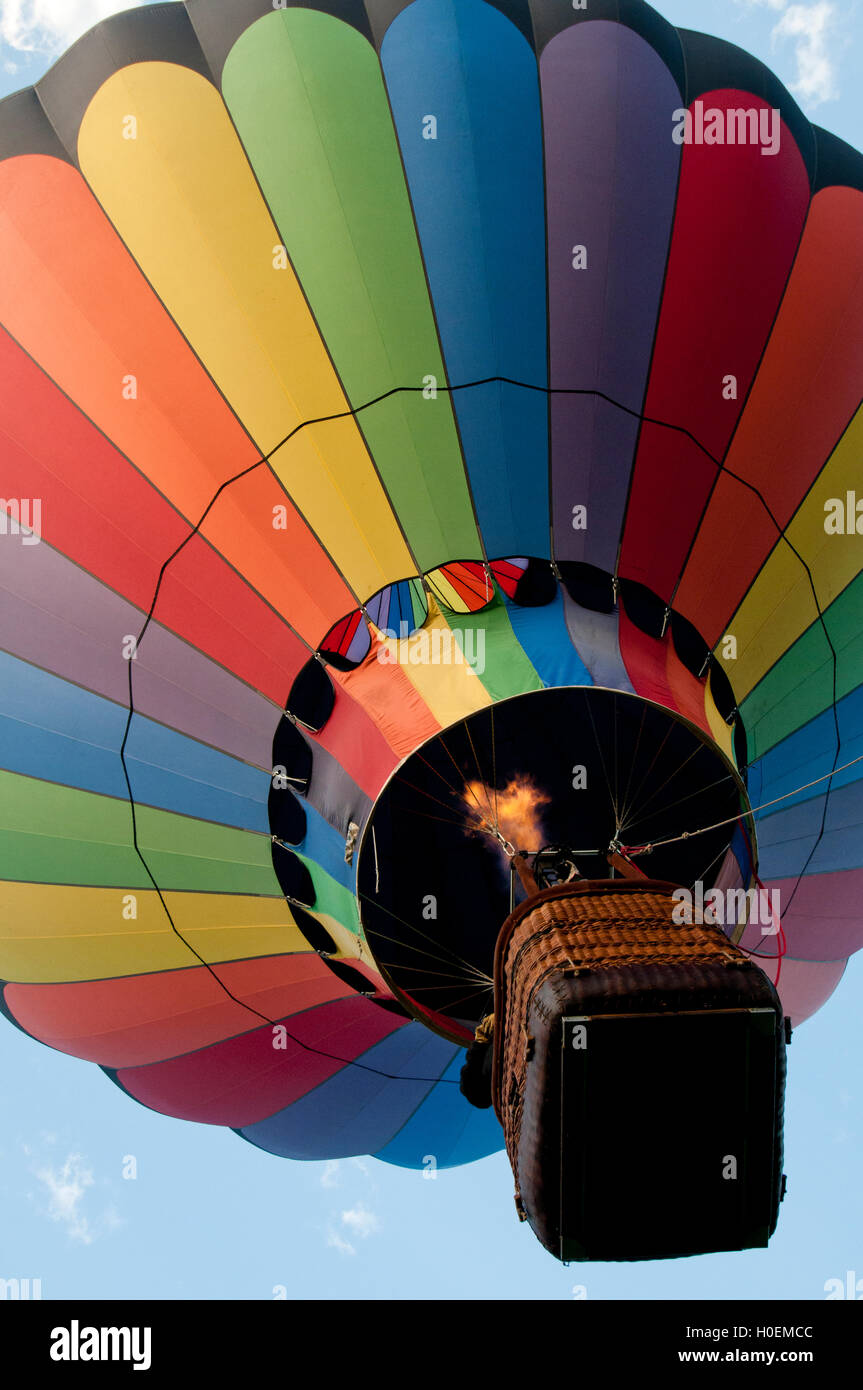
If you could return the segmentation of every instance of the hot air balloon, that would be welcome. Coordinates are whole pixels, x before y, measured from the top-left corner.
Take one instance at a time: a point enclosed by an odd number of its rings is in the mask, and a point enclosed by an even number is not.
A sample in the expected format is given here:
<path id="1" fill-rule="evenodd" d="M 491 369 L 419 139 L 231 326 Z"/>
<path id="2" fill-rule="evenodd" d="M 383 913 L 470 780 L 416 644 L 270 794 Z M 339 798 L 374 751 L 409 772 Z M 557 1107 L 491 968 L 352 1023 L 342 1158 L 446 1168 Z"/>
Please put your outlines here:
<path id="1" fill-rule="evenodd" d="M 646 941 L 687 893 L 708 953 L 751 989 L 748 1007 L 768 1014 L 770 1177 L 776 1195 L 784 1033 L 824 1004 L 863 939 L 863 642 L 859 630 L 863 517 L 856 466 L 863 440 L 863 157 L 807 119 L 767 68 L 734 46 L 671 25 L 641 0 L 411 0 L 190 0 L 135 9 L 98 24 L 35 85 L 0 102 L 0 548 L 2 1010 L 33 1039 L 96 1064 L 132 1098 L 165 1115 L 227 1127 L 270 1154 L 305 1160 L 364 1154 L 414 1168 L 464 1164 L 505 1146 L 503 984 L 520 985 L 501 953 L 526 913 L 592 895 L 596 928 L 604 899 L 652 894 Z M 458 1086 L 465 1052 L 494 1037 L 496 1108 L 471 1106 Z M 547 1219 L 540 1192 L 520 1208 L 555 1255 L 590 1257 Z M 712 1063 L 761 1045 L 746 1030 L 720 1033 Z M 571 921 L 560 968 L 582 983 L 603 951 L 574 959 Z M 686 1198 L 716 1209 L 719 1168 Z M 506 1073 L 523 1102 L 528 1051 Z"/>

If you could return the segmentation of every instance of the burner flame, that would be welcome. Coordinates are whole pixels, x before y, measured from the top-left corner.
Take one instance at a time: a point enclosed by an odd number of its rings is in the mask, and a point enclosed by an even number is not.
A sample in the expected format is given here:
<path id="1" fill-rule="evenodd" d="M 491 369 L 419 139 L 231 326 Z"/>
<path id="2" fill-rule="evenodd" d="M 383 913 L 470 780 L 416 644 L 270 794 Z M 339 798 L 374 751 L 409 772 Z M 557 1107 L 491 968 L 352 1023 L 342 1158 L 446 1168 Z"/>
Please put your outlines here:
<path id="1" fill-rule="evenodd" d="M 541 814 L 543 808 L 549 804 L 551 798 L 545 793 L 526 775 L 519 775 L 509 781 L 504 789 L 495 789 L 480 781 L 468 781 L 463 798 L 467 813 L 468 825 L 474 832 L 489 835 L 508 856 L 518 850 L 537 851 L 544 842 Z"/>

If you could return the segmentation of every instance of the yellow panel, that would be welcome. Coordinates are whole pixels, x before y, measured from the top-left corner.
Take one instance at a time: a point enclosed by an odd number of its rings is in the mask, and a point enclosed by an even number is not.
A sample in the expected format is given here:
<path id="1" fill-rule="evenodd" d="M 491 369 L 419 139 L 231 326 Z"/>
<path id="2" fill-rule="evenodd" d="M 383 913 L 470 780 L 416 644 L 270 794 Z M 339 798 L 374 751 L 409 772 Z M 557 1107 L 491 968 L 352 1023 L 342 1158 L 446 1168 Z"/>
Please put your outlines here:
<path id="1" fill-rule="evenodd" d="M 807 572 L 788 544 L 780 540 L 725 632 L 737 638 L 737 659 L 723 662 L 739 703 L 807 628 L 817 619 L 818 614 Z M 838 498 L 844 506 L 847 492 L 854 492 L 863 502 L 863 412 L 861 408 L 786 530 L 787 539 L 809 566 L 822 612 L 858 574 L 863 564 L 863 536 L 827 534 L 825 503 Z"/>
<path id="2" fill-rule="evenodd" d="M 94 96 L 82 123 L 77 150 L 82 171 L 137 261 L 262 452 L 268 453 L 302 421 L 345 412 L 350 409 L 292 268 L 276 265 L 280 240 L 218 92 L 199 74 L 168 63 L 139 63 L 111 77 Z M 273 468 L 361 601 L 415 568 L 354 418 L 303 428 L 273 459 Z M 123 138 L 129 115 L 137 120 L 136 138 Z"/>
<path id="3" fill-rule="evenodd" d="M 76 887 L 2 881 L 0 885 L 0 978 L 19 983 L 42 983 L 99 979 L 196 966 L 195 950 L 207 961 L 215 962 L 309 950 L 294 922 L 288 906 L 281 898 L 168 892 L 163 895 L 177 926 L 189 947 L 172 931 L 156 892 L 137 890 L 133 895 L 114 888 Z M 136 918 L 125 918 L 132 897 L 135 901 Z"/>
<path id="4" fill-rule="evenodd" d="M 712 736 L 717 744 L 736 768 L 737 762 L 734 751 L 734 735 L 733 726 L 728 725 L 719 713 L 715 704 L 710 685 L 710 674 L 705 687 L 705 711 Z"/>
<path id="5" fill-rule="evenodd" d="M 480 679 L 465 661 L 453 659 L 459 650 L 452 637 L 452 631 L 432 597 L 428 594 L 429 616 L 424 626 L 411 636 L 401 641 L 389 638 L 370 623 L 382 645 L 391 655 L 393 664 L 400 666 L 440 725 L 444 728 L 491 704 L 491 697 Z"/>

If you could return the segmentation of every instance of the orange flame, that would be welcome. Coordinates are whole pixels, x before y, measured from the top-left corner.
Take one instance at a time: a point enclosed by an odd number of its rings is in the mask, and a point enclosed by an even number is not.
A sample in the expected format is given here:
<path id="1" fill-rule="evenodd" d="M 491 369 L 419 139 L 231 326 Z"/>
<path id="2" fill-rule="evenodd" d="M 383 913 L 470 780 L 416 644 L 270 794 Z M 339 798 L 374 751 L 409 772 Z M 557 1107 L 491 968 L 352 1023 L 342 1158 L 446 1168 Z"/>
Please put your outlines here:
<path id="1" fill-rule="evenodd" d="M 467 782 L 463 799 L 467 810 L 468 822 L 474 831 L 490 835 L 499 844 L 495 829 L 517 850 L 536 851 L 545 843 L 540 813 L 549 802 L 551 798 L 539 789 L 529 777 L 522 775 L 514 778 L 500 791 L 480 781 Z"/>

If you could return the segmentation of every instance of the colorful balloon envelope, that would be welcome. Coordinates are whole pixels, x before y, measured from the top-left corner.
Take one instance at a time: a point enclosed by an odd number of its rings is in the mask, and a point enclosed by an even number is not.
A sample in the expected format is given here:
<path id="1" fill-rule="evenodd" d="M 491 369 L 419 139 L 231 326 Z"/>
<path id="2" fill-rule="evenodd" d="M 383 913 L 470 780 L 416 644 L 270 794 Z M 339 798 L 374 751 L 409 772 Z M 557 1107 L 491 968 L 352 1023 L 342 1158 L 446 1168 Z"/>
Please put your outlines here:
<path id="1" fill-rule="evenodd" d="M 0 102 L 0 691 L 0 996 L 7 1019 L 39 1041 L 97 1064 L 136 1100 L 164 1114 L 231 1128 L 269 1153 L 309 1160 L 368 1153 L 403 1166 L 463 1164 L 503 1147 L 499 1122 L 459 1093 L 463 1048 L 488 1010 L 495 937 L 509 906 L 508 850 L 564 846 L 587 875 L 602 875 L 615 848 L 657 878 L 740 894 L 724 929 L 770 974 L 795 1025 L 826 1001 L 863 938 L 863 491 L 863 157 L 807 120 L 775 76 L 739 48 L 672 26 L 641 1 L 340 0 L 304 5 L 257 0 L 190 0 L 132 10 L 96 26 L 35 86 Z M 778 893 L 782 924 L 750 913 L 752 885 Z"/>

